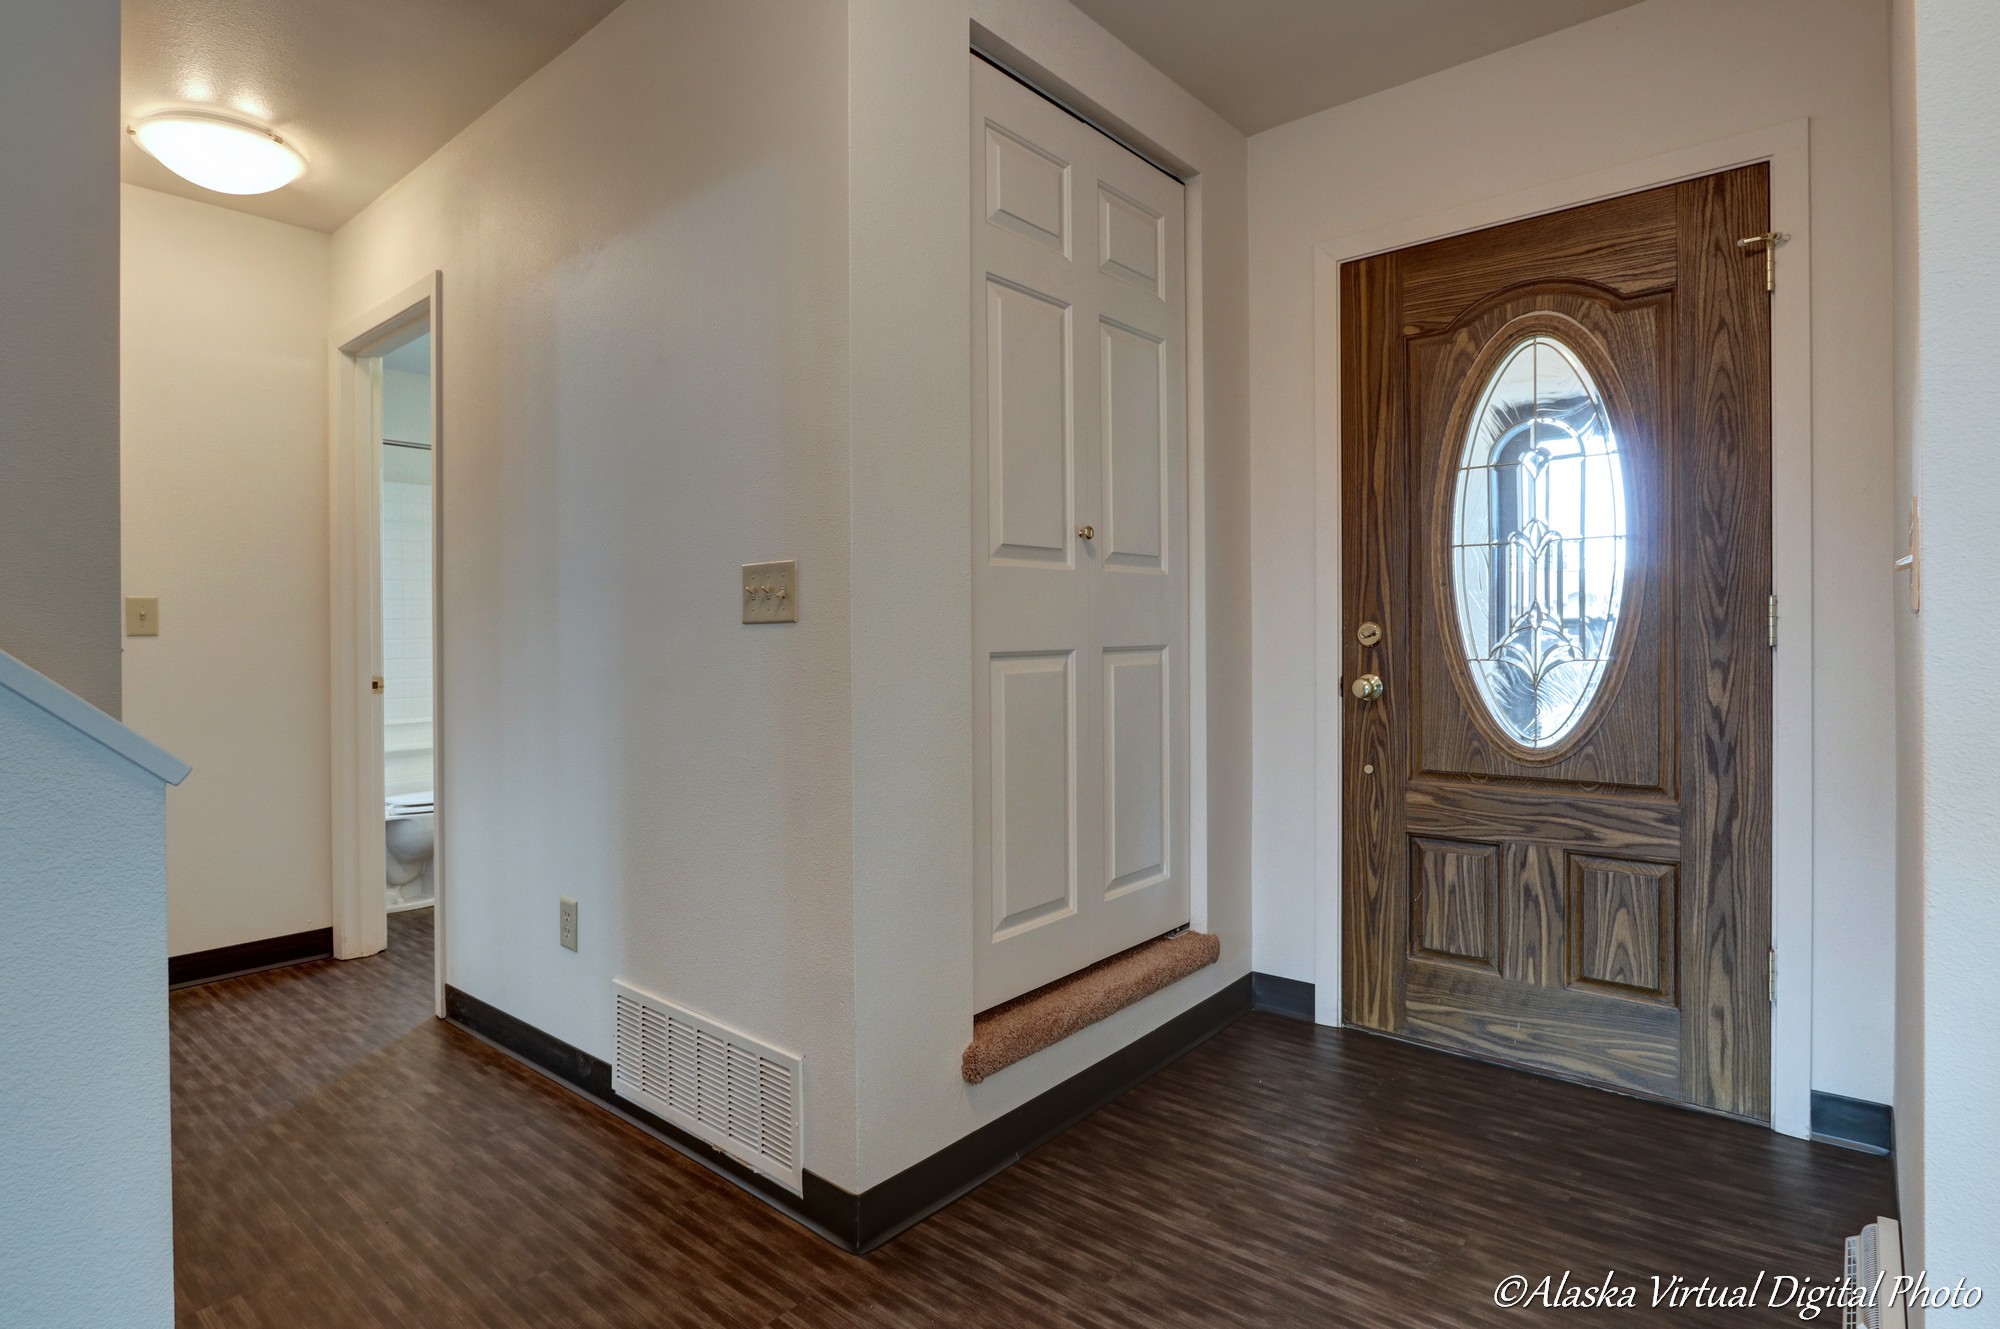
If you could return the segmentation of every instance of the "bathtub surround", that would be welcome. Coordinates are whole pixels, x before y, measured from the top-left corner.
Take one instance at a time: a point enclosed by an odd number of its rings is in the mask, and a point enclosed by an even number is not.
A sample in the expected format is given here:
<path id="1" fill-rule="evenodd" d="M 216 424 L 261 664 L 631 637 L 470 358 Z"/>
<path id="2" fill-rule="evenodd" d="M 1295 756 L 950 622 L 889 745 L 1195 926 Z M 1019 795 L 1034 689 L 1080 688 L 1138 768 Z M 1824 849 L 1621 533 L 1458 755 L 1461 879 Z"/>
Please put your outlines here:
<path id="1" fill-rule="evenodd" d="M 434 787 L 433 715 L 433 676 L 432 473 L 430 452 L 426 446 L 398 441 L 402 435 L 391 433 L 387 405 L 392 383 L 415 376 L 384 369 L 385 441 L 382 451 L 381 548 L 382 653 L 385 778 L 385 796 L 424 794 L 427 799 Z M 428 416 L 428 376 L 418 379 Z"/>

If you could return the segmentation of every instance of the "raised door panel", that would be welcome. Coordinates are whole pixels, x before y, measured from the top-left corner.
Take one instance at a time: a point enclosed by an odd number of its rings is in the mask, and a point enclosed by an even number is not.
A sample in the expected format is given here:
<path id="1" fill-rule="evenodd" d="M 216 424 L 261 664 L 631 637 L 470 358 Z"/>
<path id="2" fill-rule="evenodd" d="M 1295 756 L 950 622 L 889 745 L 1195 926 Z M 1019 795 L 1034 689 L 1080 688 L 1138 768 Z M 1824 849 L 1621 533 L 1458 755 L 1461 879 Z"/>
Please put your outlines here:
<path id="1" fill-rule="evenodd" d="M 1568 885 L 1569 985 L 1631 998 L 1672 1003 L 1676 997 L 1676 866 L 1573 854 L 1569 860 Z"/>
<path id="2" fill-rule="evenodd" d="M 1165 217 L 1158 211 L 1101 181 L 1098 189 L 1099 233 L 1099 270 L 1157 296 L 1164 296 L 1167 245 Z"/>
<path id="3" fill-rule="evenodd" d="M 1010 129 L 987 121 L 985 128 L 986 150 L 986 220 L 1068 256 L 1071 247 L 1070 214 L 1071 167 L 1065 160 Z"/>
<path id="4" fill-rule="evenodd" d="M 987 283 L 986 429 L 988 476 L 988 525 L 993 559 L 1068 567 L 1071 562 L 1070 532 L 1074 510 L 1074 434 L 1071 383 L 1071 309 L 1065 302 L 989 276 Z"/>
<path id="5" fill-rule="evenodd" d="M 1104 653 L 1105 791 L 1107 866 L 1106 897 L 1114 897 L 1163 883 L 1171 875 L 1170 728 L 1168 661 L 1164 647 L 1108 651 Z"/>
<path id="6" fill-rule="evenodd" d="M 1073 655 L 1063 652 L 1040 655 L 999 657 L 990 662 L 991 869 L 993 937 L 1001 941 L 1075 913 L 1078 901 L 1076 692 Z"/>
<path id="7" fill-rule="evenodd" d="M 1165 409 L 1163 405 L 1166 347 L 1158 338 L 1106 319 L 1100 322 L 1101 408 L 1104 464 L 1102 549 L 1106 566 L 1160 571 L 1165 569 L 1169 492 Z"/>
<path id="8" fill-rule="evenodd" d="M 1499 881 L 1499 854 L 1496 846 L 1412 837 L 1410 937 L 1413 957 L 1497 969 L 1499 930 L 1497 912 Z"/>

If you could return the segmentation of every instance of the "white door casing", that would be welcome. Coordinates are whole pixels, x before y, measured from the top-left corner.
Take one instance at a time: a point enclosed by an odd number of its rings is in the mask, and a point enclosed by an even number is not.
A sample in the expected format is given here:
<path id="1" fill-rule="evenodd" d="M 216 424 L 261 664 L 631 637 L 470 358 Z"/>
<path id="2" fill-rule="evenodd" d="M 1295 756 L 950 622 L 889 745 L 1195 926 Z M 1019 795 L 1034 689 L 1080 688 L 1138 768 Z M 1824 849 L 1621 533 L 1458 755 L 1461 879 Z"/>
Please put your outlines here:
<path id="1" fill-rule="evenodd" d="M 1184 191 L 1179 182 L 993 67 L 973 56 L 973 564 L 976 1003 L 983 1010 L 1189 921 L 1188 595 Z"/>

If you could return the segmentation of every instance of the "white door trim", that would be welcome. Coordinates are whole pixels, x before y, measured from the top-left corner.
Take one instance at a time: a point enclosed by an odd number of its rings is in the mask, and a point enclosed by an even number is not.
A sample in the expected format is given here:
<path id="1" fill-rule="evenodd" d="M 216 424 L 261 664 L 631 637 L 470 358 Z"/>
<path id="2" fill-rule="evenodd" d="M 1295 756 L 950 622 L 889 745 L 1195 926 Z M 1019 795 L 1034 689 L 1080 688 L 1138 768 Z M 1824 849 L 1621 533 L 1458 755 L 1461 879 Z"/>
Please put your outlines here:
<path id="1" fill-rule="evenodd" d="M 332 823 L 332 913 L 335 957 L 348 960 L 380 952 L 388 944 L 382 809 L 384 780 L 381 696 L 370 685 L 381 672 L 379 532 L 380 512 L 380 353 L 407 338 L 422 324 L 431 337 L 431 402 L 433 485 L 433 747 L 444 752 L 441 550 L 444 441 L 442 410 L 442 273 L 433 272 L 367 313 L 334 330 L 331 353 L 330 491 Z M 433 858 L 435 946 L 434 1001 L 441 1017 L 446 976 L 446 797 L 441 759 L 434 784 L 436 845 Z"/>
<path id="2" fill-rule="evenodd" d="M 1774 654 L 1772 942 L 1779 971 L 1772 1017 L 1771 1103 L 1773 1129 L 1804 1139 L 1810 1128 L 1813 961 L 1813 589 L 1809 121 L 1801 119 L 1319 243 L 1315 247 L 1315 454 L 1316 458 L 1315 661 L 1316 702 L 1315 1019 L 1321 1024 L 1341 1024 L 1341 730 L 1345 701 L 1339 687 L 1342 651 L 1338 267 L 1344 262 L 1490 226 L 1759 162 L 1770 164 L 1772 225 L 1792 237 L 1780 250 L 1772 329 L 1773 580 L 1780 607 L 1780 646 Z"/>

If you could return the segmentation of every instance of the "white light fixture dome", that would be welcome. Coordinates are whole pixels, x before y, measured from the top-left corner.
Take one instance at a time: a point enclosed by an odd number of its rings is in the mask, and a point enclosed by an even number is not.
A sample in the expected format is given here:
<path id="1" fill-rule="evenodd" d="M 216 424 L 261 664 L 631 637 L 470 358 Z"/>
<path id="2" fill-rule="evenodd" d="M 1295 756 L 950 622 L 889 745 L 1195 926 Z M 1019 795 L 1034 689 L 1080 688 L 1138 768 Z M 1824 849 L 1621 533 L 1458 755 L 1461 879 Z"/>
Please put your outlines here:
<path id="1" fill-rule="evenodd" d="M 304 157 L 275 134 L 248 122 L 209 112 L 179 111 L 147 116 L 128 129 L 140 147 L 182 178 L 210 190 L 237 195 L 268 193 L 296 180 L 305 170 Z"/>

